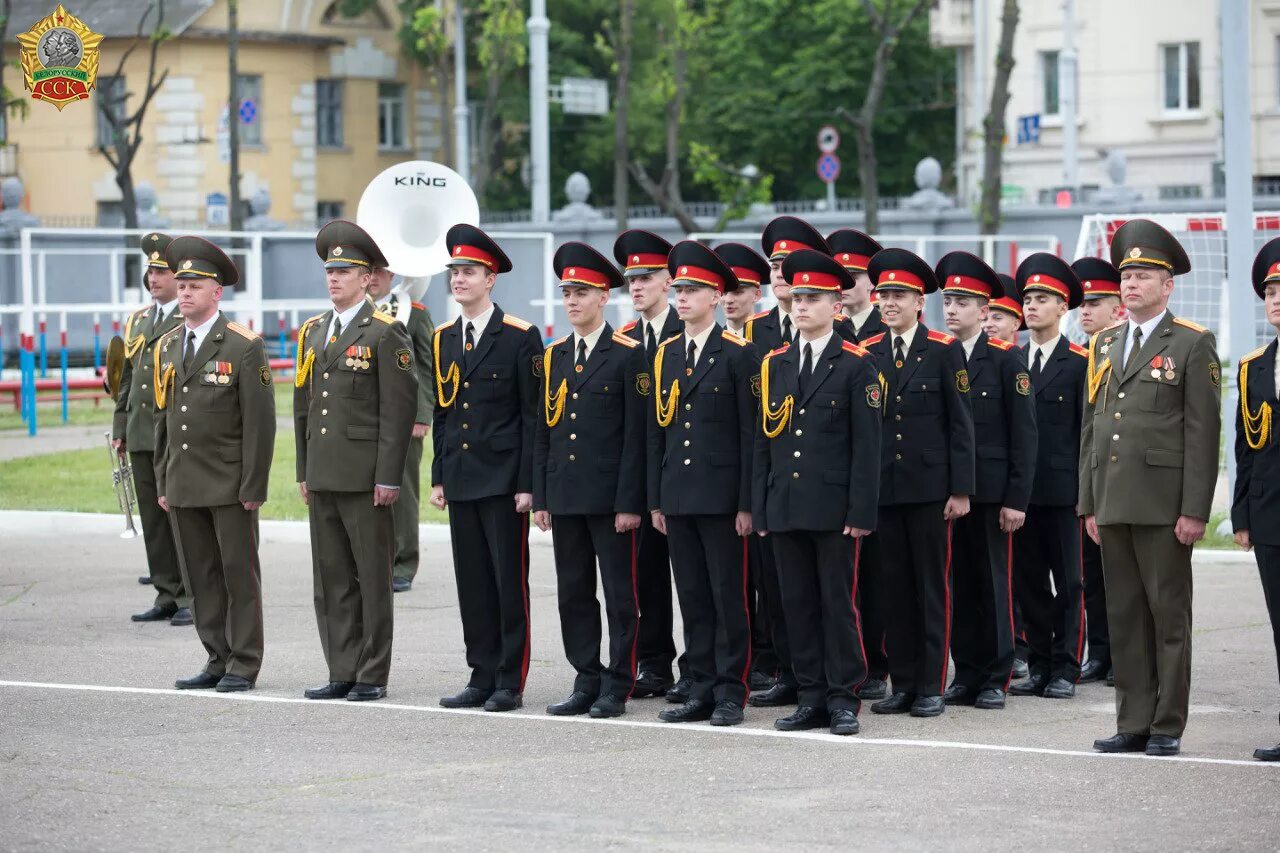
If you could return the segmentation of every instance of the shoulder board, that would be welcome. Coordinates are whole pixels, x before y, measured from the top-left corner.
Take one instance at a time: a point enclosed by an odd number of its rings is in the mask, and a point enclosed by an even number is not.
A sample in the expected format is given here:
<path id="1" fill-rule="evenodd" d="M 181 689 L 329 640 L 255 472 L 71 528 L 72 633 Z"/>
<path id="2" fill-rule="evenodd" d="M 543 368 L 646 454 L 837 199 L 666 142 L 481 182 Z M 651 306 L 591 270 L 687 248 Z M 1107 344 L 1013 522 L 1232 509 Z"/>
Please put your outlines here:
<path id="1" fill-rule="evenodd" d="M 373 319 L 375 319 L 386 324 L 392 324 L 396 319 L 393 315 L 386 314 L 380 311 L 374 311 L 372 315 Z"/>
<path id="2" fill-rule="evenodd" d="M 513 316 L 509 314 L 504 314 L 503 319 L 503 323 L 518 329 L 522 331 L 526 331 L 532 328 L 532 324 L 519 318 Z"/>
<path id="3" fill-rule="evenodd" d="M 308 318 L 303 322 L 302 326 L 305 327 L 311 324 L 318 322 L 324 315 L 321 313 Z"/>
<path id="4" fill-rule="evenodd" d="M 847 352 L 854 354 L 859 357 L 864 357 L 868 355 L 867 350 L 860 346 L 849 341 L 842 341 L 842 349 Z"/>
<path id="5" fill-rule="evenodd" d="M 987 342 L 988 346 L 1003 351 L 1008 351 L 1013 349 L 1013 344 L 1000 339 L 988 338 Z"/>
<path id="6" fill-rule="evenodd" d="M 180 324 L 162 335 L 161 340 L 162 343 L 168 339 L 175 338 L 184 327 L 184 325 Z M 234 324 L 229 323 L 228 328 Z"/>
<path id="7" fill-rule="evenodd" d="M 613 341 L 627 348 L 636 348 L 640 346 L 639 342 L 638 342 L 621 332 L 615 330 L 612 336 Z"/>
<path id="8" fill-rule="evenodd" d="M 257 339 L 258 335 L 251 330 L 235 322 L 228 322 L 227 329 L 249 340 Z"/>
<path id="9" fill-rule="evenodd" d="M 411 302 L 411 306 L 421 311 L 427 310 L 425 304 L 418 302 Z"/>
<path id="10" fill-rule="evenodd" d="M 784 343 L 779 347 L 769 352 L 765 355 L 765 359 L 771 358 L 771 357 L 785 353 L 789 349 L 790 343 Z"/>
<path id="11" fill-rule="evenodd" d="M 1207 327 L 1198 324 L 1180 317 L 1175 317 L 1172 321 L 1176 324 L 1192 330 L 1198 333 L 1204 333 L 1208 331 Z"/>
<path id="12" fill-rule="evenodd" d="M 722 337 L 723 339 L 734 343 L 740 346 L 744 346 L 747 344 L 747 340 L 727 330 L 722 330 Z"/>
<path id="13" fill-rule="evenodd" d="M 144 318 L 151 312 L 152 308 L 149 306 L 137 310 L 132 315 L 134 319 L 140 319 Z"/>
<path id="14" fill-rule="evenodd" d="M 683 333 L 677 333 L 664 340 L 659 344 L 659 348 L 665 347 L 668 344 L 672 342 L 677 340 L 682 337 Z"/>
<path id="15" fill-rule="evenodd" d="M 547 347 L 547 349 L 557 346 L 567 341 L 571 336 L 567 335 L 551 342 Z"/>
<path id="16" fill-rule="evenodd" d="M 620 327 L 618 331 L 623 333 L 628 332 L 635 328 L 639 324 L 639 320 L 632 320 Z"/>
<path id="17" fill-rule="evenodd" d="M 436 326 L 435 331 L 437 335 L 441 333 L 444 330 L 450 327 L 455 322 L 456 318 L 454 318 L 440 324 Z"/>
<path id="18" fill-rule="evenodd" d="M 1120 320 L 1106 327 L 1100 331 L 1106 331 L 1112 329 L 1114 329 L 1127 324 L 1128 320 Z"/>
<path id="19" fill-rule="evenodd" d="M 833 322 L 843 322 L 848 320 L 848 316 L 843 313 L 836 313 L 833 318 Z"/>
<path id="20" fill-rule="evenodd" d="M 1077 356 L 1088 357 L 1088 351 L 1086 348 L 1074 343 L 1069 343 L 1069 351 Z"/>
<path id="21" fill-rule="evenodd" d="M 877 344 L 885 338 L 885 333 L 881 332 L 862 341 L 862 346 L 867 347 Z"/>
<path id="22" fill-rule="evenodd" d="M 934 330 L 929 330 L 926 338 L 930 341 L 937 342 L 949 345 L 955 342 L 956 338 L 946 333 Z"/>
<path id="23" fill-rule="evenodd" d="M 1241 357 L 1240 362 L 1242 364 L 1248 362 L 1257 358 L 1264 354 L 1268 346 L 1263 346 L 1252 351 Z"/>
<path id="24" fill-rule="evenodd" d="M 753 315 L 748 319 L 752 320 L 756 320 L 761 319 L 767 317 L 770 313 L 770 311 L 763 311 Z"/>

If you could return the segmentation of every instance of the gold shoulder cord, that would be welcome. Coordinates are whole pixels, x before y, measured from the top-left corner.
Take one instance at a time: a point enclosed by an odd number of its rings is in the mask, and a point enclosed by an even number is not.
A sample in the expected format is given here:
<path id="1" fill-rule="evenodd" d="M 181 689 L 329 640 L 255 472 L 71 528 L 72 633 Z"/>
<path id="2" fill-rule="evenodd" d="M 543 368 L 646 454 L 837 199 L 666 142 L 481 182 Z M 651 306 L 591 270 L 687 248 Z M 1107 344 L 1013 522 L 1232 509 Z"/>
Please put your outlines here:
<path id="1" fill-rule="evenodd" d="M 169 388 L 173 383 L 175 371 L 173 364 L 169 364 L 162 373 L 161 368 L 161 347 L 157 346 L 153 348 L 153 363 L 154 375 L 161 378 L 155 381 L 153 393 L 156 409 L 161 411 L 165 408 Z"/>
<path id="2" fill-rule="evenodd" d="M 1256 413 L 1251 413 L 1247 400 L 1247 390 L 1249 361 L 1241 363 L 1240 372 L 1239 391 L 1242 421 L 1244 427 L 1246 442 L 1251 449 L 1256 451 L 1262 449 L 1269 441 L 1272 411 L 1270 404 L 1264 401 L 1260 405 Z"/>
<path id="3" fill-rule="evenodd" d="M 673 380 L 665 406 L 662 399 L 663 394 L 661 384 L 663 364 L 666 346 L 660 346 L 656 354 L 654 367 L 655 389 L 655 403 L 657 420 L 660 426 L 664 428 L 668 427 L 674 418 L 680 393 L 678 379 Z"/>
<path id="4" fill-rule="evenodd" d="M 1108 378 L 1108 385 L 1111 368 L 1110 358 L 1105 359 L 1101 365 L 1095 365 L 1096 336 L 1090 343 L 1087 368 L 1088 398 L 1090 404 L 1095 404 L 1099 390 L 1104 378 Z M 1104 394 L 1104 407 L 1105 405 L 1105 392 Z"/>
<path id="5" fill-rule="evenodd" d="M 567 381 L 562 379 L 559 388 L 553 397 L 550 389 L 551 375 L 551 367 L 553 347 L 549 347 L 545 350 L 543 358 L 544 378 L 544 414 L 546 425 L 550 428 L 554 428 L 562 418 L 567 395 Z"/>
<path id="6" fill-rule="evenodd" d="M 315 357 L 314 350 L 308 352 L 304 361 L 303 354 L 305 347 L 305 338 L 312 324 L 311 321 L 303 324 L 299 331 L 295 364 L 295 388 L 302 388 L 306 384 L 312 369 Z"/>
<path id="7" fill-rule="evenodd" d="M 761 395 L 762 429 L 767 438 L 776 438 L 789 424 L 794 403 L 793 395 L 786 395 L 777 409 L 770 409 L 769 378 L 770 357 L 766 356 L 761 373 Z"/>
<path id="8" fill-rule="evenodd" d="M 440 347 L 441 331 L 438 329 L 434 337 L 433 348 L 435 363 L 435 377 L 437 393 L 437 400 L 442 408 L 448 408 L 455 402 L 458 391 L 460 378 L 458 364 L 454 361 L 446 375 L 442 375 L 440 371 Z M 452 384 L 452 393 L 446 397 L 444 389 L 445 384 Z"/>

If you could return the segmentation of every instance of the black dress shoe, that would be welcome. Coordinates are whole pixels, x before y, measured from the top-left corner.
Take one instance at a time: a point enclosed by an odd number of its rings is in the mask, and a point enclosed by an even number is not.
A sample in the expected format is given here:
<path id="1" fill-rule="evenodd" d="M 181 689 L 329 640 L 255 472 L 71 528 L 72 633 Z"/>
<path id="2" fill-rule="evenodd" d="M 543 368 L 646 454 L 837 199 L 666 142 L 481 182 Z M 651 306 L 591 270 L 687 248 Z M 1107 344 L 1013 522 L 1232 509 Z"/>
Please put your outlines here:
<path id="1" fill-rule="evenodd" d="M 1051 679 L 1045 687 L 1042 694 L 1045 698 L 1062 699 L 1070 699 L 1075 695 L 1076 687 L 1064 677 L 1056 676 Z"/>
<path id="2" fill-rule="evenodd" d="M 877 700 L 885 698 L 888 694 L 888 685 L 886 679 L 871 677 L 867 677 L 856 691 L 856 695 L 859 699 L 866 700 Z"/>
<path id="3" fill-rule="evenodd" d="M 974 709 L 990 710 L 1003 709 L 1006 705 L 1006 695 L 1005 691 L 998 688 L 987 688 L 980 691 L 977 695 L 973 704 Z"/>
<path id="4" fill-rule="evenodd" d="M 632 694 L 632 698 L 643 698 L 664 696 L 668 689 L 672 687 L 672 679 L 650 670 L 642 671 L 638 674 Z"/>
<path id="5" fill-rule="evenodd" d="M 601 719 L 619 717 L 625 713 L 625 699 L 611 694 L 606 694 L 601 696 L 591 705 L 589 713 L 592 718 Z"/>
<path id="6" fill-rule="evenodd" d="M 363 683 L 355 683 L 346 696 L 346 700 L 355 702 L 380 700 L 387 696 L 387 690 L 386 686 Z"/>
<path id="7" fill-rule="evenodd" d="M 661 721 L 671 723 L 677 723 L 703 721 L 710 719 L 714 710 L 713 704 L 708 701 L 691 699 L 677 707 L 666 709 L 660 712 L 658 716 Z"/>
<path id="8" fill-rule="evenodd" d="M 135 622 L 156 622 L 169 620 L 177 611 L 176 606 L 167 608 L 163 608 L 159 606 L 154 606 L 143 612 L 132 615 L 131 620 Z"/>
<path id="9" fill-rule="evenodd" d="M 830 712 L 830 732 L 834 735 L 851 735 L 858 734 L 860 730 L 860 724 L 856 715 L 851 709 L 837 709 Z"/>
<path id="10" fill-rule="evenodd" d="M 573 691 L 569 697 L 562 701 L 547 706 L 546 713 L 555 716 L 572 716 L 585 714 L 590 710 L 596 696 L 582 691 Z"/>
<path id="11" fill-rule="evenodd" d="M 171 626 L 192 626 L 194 622 L 192 611 L 188 608 L 179 608 L 170 619 Z"/>
<path id="12" fill-rule="evenodd" d="M 1107 686 L 1115 687 L 1115 680 L 1114 665 L 1108 671 L 1106 677 L 1105 682 Z"/>
<path id="13" fill-rule="evenodd" d="M 483 703 L 483 710 L 491 712 L 503 712 L 515 710 L 522 707 L 522 695 L 510 689 L 498 689 Z"/>
<path id="14" fill-rule="evenodd" d="M 1109 664 L 1105 661 L 1097 659 L 1089 659 L 1082 665 L 1078 682 L 1079 684 L 1090 683 L 1104 679 L 1109 668 Z"/>
<path id="15" fill-rule="evenodd" d="M 1015 680 L 1027 678 L 1029 675 L 1029 667 L 1028 662 L 1024 659 L 1019 657 L 1015 657 L 1011 671 L 1012 677 Z"/>
<path id="16" fill-rule="evenodd" d="M 490 689 L 469 686 L 453 696 L 443 697 L 439 700 L 439 705 L 446 708 L 467 708 L 482 707 L 493 693 Z"/>
<path id="17" fill-rule="evenodd" d="M 692 680 L 689 676 L 683 676 L 674 683 L 675 684 L 666 691 L 665 696 L 666 700 L 670 703 L 677 704 L 687 704 L 691 696 Z"/>
<path id="18" fill-rule="evenodd" d="M 744 714 L 742 706 L 734 702 L 728 701 L 717 702 L 709 720 L 711 726 L 729 726 L 741 724 L 744 720 Z"/>
<path id="19" fill-rule="evenodd" d="M 1147 735 L 1124 733 L 1118 733 L 1108 738 L 1095 740 L 1093 746 L 1094 750 L 1104 753 L 1122 753 L 1145 752 L 1149 739 Z"/>
<path id="20" fill-rule="evenodd" d="M 918 696 L 911 705 L 909 713 L 914 717 L 934 717 L 939 716 L 945 711 L 945 704 L 942 696 L 930 696 L 928 697 Z"/>
<path id="21" fill-rule="evenodd" d="M 179 690 L 206 689 L 214 689 L 219 683 L 222 676 L 214 675 L 204 672 L 202 672 L 194 676 L 175 681 L 175 688 Z"/>
<path id="22" fill-rule="evenodd" d="M 1012 685 L 1008 692 L 1010 695 L 1019 696 L 1038 696 L 1042 695 L 1048 682 L 1048 676 L 1042 673 L 1032 673 L 1029 678 Z"/>
<path id="23" fill-rule="evenodd" d="M 348 695 L 354 686 L 355 682 L 330 682 L 323 686 L 315 688 L 305 689 L 304 694 L 305 698 L 316 700 L 343 699 Z"/>
<path id="24" fill-rule="evenodd" d="M 408 592 L 412 587 L 412 582 L 409 578 L 393 577 L 392 584 L 393 593 Z"/>
<path id="25" fill-rule="evenodd" d="M 222 677 L 218 682 L 215 688 L 217 692 L 244 692 L 253 689 L 254 683 L 241 676 L 228 674 Z"/>
<path id="26" fill-rule="evenodd" d="M 1275 746 L 1259 748 L 1254 751 L 1253 756 L 1256 760 L 1267 762 L 1275 762 L 1280 761 L 1280 743 Z"/>
<path id="27" fill-rule="evenodd" d="M 909 712 L 916 697 L 912 694 L 895 692 L 887 698 L 872 705 L 871 709 L 873 713 L 885 715 L 890 714 L 900 714 Z"/>
<path id="28" fill-rule="evenodd" d="M 749 688 L 753 693 L 766 691 L 779 682 L 778 679 L 768 673 L 761 671 L 753 671 L 749 674 L 748 683 Z"/>
<path id="29" fill-rule="evenodd" d="M 798 699 L 796 687 L 778 681 L 773 686 L 761 693 L 753 694 L 748 701 L 752 707 L 778 707 L 796 704 Z"/>
<path id="30" fill-rule="evenodd" d="M 1145 750 L 1145 755 L 1165 757 L 1178 755 L 1180 751 L 1180 738 L 1164 735 L 1150 735 Z"/>
<path id="31" fill-rule="evenodd" d="M 946 705 L 953 705 L 970 706 L 974 705 L 977 695 L 977 691 L 969 686 L 954 682 L 946 690 L 943 695 L 943 700 Z"/>
<path id="32" fill-rule="evenodd" d="M 789 716 L 781 718 L 775 720 L 775 729 L 782 731 L 798 731 L 822 728 L 830 724 L 830 716 L 825 708 L 815 706 L 801 705 Z"/>
<path id="33" fill-rule="evenodd" d="M 140 585 L 152 585 L 152 579 L 148 576 L 140 576 L 136 579 Z"/>

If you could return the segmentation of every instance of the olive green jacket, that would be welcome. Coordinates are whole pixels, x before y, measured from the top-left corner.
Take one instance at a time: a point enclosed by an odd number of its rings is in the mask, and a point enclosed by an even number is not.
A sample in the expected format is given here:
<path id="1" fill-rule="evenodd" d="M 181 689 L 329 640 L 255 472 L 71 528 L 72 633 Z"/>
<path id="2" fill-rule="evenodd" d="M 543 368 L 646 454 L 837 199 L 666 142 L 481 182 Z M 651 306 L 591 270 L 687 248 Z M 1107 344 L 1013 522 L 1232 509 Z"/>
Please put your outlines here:
<path id="1" fill-rule="evenodd" d="M 124 326 L 124 338 L 127 356 L 121 377 L 112 426 L 112 439 L 125 439 L 126 450 L 130 452 L 154 452 L 157 417 L 154 407 L 154 350 L 160 337 L 184 323 L 179 310 L 175 309 L 156 329 L 151 322 L 152 305 L 129 315 Z"/>
<path id="2" fill-rule="evenodd" d="M 434 413 L 435 397 L 433 342 L 435 327 L 430 313 L 422 303 L 410 302 L 408 312 L 401 311 L 407 298 L 403 293 L 391 293 L 380 305 L 386 305 L 384 312 L 399 319 L 403 319 L 413 347 L 416 379 L 418 383 L 416 424 L 430 424 Z"/>

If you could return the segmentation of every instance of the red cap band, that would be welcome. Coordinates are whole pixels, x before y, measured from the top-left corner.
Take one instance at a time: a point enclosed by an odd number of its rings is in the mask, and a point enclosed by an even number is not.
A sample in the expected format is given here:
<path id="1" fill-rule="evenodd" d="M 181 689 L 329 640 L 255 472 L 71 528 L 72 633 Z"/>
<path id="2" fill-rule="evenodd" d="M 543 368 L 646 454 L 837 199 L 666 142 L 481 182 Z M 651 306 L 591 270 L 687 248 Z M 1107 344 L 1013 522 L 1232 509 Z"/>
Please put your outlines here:
<path id="1" fill-rule="evenodd" d="M 1086 280 L 1081 283 L 1085 296 L 1111 295 L 1120 296 L 1120 291 L 1119 284 L 1115 282 L 1107 280 Z"/>
<path id="2" fill-rule="evenodd" d="M 776 242 L 770 256 L 771 260 L 779 257 L 788 255 L 792 252 L 804 249 L 812 248 L 798 241 L 791 239 L 784 239 Z"/>
<path id="3" fill-rule="evenodd" d="M 752 286 L 761 286 L 761 280 L 754 270 L 744 267 L 732 266 L 731 269 L 741 285 Z"/>
<path id="4" fill-rule="evenodd" d="M 990 308 L 1002 310 L 1021 320 L 1023 316 L 1023 312 L 1021 304 L 1017 301 L 1008 297 L 1001 297 L 990 302 Z"/>
<path id="5" fill-rule="evenodd" d="M 719 275 L 710 270 L 691 265 L 681 265 L 677 270 L 675 285 L 686 282 L 705 285 L 713 288 L 723 293 L 725 282 Z"/>
<path id="6" fill-rule="evenodd" d="M 651 253 L 636 253 L 628 256 L 625 270 L 629 271 L 641 269 L 650 269 L 663 268 L 667 266 L 667 256 L 661 254 Z"/>
<path id="7" fill-rule="evenodd" d="M 854 253 L 838 253 L 834 258 L 848 269 L 865 272 L 869 266 L 870 258 L 871 257 Z"/>
<path id="8" fill-rule="evenodd" d="M 943 287 L 944 292 L 956 292 L 964 294 L 973 295 L 989 299 L 992 291 L 990 285 L 983 280 L 962 275 L 952 275 L 946 277 Z"/>
<path id="9" fill-rule="evenodd" d="M 906 270 L 887 270 L 882 272 L 877 283 L 877 288 L 900 288 L 914 290 L 923 294 L 925 289 L 923 280 Z"/>
<path id="10" fill-rule="evenodd" d="M 561 278 L 562 285 L 573 284 L 585 285 L 609 290 L 610 284 L 607 276 L 595 270 L 579 266 L 566 268 L 562 271 Z"/>
<path id="11" fill-rule="evenodd" d="M 793 288 L 833 291 L 841 291 L 841 279 L 834 275 L 829 273 L 814 271 L 808 272 L 798 272 L 792 276 L 790 283 Z"/>
<path id="12" fill-rule="evenodd" d="M 497 272 L 498 264 L 494 257 L 480 248 L 464 244 L 460 244 L 453 247 L 450 263 L 470 262 L 482 265 L 494 272 Z"/>
<path id="13" fill-rule="evenodd" d="M 1042 290 L 1059 296 L 1069 302 L 1070 290 L 1063 282 L 1051 276 L 1044 274 L 1034 274 L 1028 278 L 1024 286 L 1024 292 L 1031 290 Z"/>

